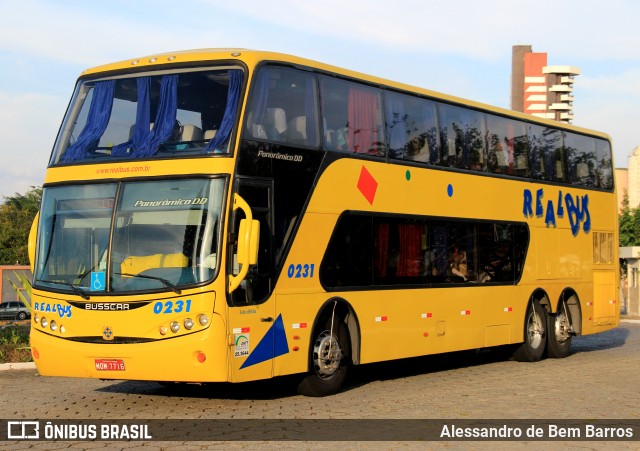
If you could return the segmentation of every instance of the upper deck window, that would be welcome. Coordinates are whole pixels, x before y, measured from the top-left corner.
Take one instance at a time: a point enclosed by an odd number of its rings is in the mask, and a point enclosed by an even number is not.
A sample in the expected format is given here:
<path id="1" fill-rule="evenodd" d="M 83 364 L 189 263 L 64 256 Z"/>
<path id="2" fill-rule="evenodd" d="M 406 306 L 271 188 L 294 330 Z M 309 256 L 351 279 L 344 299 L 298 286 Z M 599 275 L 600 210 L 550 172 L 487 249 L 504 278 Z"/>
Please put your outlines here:
<path id="1" fill-rule="evenodd" d="M 104 79 L 81 80 L 78 85 L 57 141 L 50 165 L 92 161 L 100 162 L 127 159 L 228 153 L 231 134 L 236 120 L 242 82 L 242 71 L 238 69 L 219 69 L 174 73 L 168 73 Z"/>
<path id="2" fill-rule="evenodd" d="M 297 146 L 318 147 L 318 124 L 317 85 L 315 75 L 309 72 L 278 66 L 263 66 L 257 73 L 246 117 L 245 136 L 251 139 L 267 140 L 277 143 Z"/>

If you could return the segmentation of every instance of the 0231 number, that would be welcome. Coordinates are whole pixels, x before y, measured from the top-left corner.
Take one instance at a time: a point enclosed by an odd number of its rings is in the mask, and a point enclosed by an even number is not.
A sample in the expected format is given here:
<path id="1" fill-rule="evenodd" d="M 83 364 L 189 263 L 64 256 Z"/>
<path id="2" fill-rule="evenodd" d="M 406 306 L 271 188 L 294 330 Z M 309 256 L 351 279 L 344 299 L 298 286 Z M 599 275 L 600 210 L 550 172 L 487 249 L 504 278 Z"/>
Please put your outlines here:
<path id="1" fill-rule="evenodd" d="M 315 270 L 315 264 L 290 264 L 288 268 L 288 272 L 287 274 L 289 278 L 313 278 Z"/>

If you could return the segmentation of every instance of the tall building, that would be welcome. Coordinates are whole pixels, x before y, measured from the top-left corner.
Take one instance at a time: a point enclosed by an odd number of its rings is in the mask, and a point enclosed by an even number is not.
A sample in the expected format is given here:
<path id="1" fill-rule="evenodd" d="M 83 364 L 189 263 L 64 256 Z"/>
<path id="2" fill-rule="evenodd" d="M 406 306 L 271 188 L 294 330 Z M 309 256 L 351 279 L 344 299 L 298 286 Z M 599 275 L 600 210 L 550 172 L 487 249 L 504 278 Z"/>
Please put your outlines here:
<path id="1" fill-rule="evenodd" d="M 515 45 L 512 49 L 511 109 L 544 118 L 570 123 L 574 119 L 572 105 L 574 98 L 572 93 L 574 79 L 580 72 L 578 68 L 569 66 L 547 66 L 547 53 L 533 52 L 531 45 Z"/>

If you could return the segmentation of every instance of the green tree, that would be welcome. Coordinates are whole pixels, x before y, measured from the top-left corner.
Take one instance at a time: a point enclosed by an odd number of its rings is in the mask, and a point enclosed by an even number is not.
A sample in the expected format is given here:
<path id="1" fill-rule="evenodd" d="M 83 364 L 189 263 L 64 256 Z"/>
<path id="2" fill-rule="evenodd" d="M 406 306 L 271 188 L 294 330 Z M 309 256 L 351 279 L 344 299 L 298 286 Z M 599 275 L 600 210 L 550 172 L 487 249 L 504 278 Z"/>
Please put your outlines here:
<path id="1" fill-rule="evenodd" d="M 619 246 L 640 246 L 640 208 L 630 208 L 627 191 L 625 192 L 622 203 L 622 208 L 619 214 Z"/>
<path id="2" fill-rule="evenodd" d="M 14 196 L 4 197 L 4 202 L 0 207 L 0 264 L 28 264 L 28 236 L 34 218 L 39 209 L 42 196 L 42 188 L 32 186 L 30 190 L 25 194 L 20 194 L 16 193 Z"/>

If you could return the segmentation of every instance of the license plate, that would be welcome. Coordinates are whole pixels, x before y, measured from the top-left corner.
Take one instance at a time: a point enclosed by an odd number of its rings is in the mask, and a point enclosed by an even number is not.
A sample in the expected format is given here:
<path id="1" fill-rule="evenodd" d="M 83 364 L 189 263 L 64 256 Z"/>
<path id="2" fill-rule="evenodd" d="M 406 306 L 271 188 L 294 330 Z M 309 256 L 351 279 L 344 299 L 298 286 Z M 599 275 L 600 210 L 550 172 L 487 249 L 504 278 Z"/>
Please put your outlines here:
<path id="1" fill-rule="evenodd" d="M 123 359 L 95 359 L 95 369 L 98 371 L 125 371 L 125 364 Z"/>

